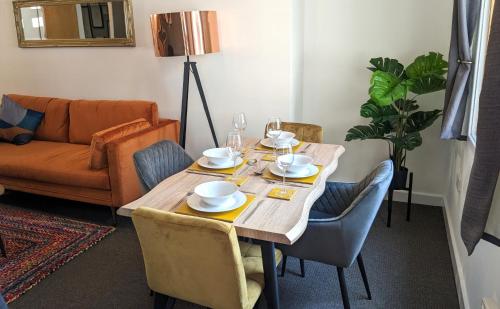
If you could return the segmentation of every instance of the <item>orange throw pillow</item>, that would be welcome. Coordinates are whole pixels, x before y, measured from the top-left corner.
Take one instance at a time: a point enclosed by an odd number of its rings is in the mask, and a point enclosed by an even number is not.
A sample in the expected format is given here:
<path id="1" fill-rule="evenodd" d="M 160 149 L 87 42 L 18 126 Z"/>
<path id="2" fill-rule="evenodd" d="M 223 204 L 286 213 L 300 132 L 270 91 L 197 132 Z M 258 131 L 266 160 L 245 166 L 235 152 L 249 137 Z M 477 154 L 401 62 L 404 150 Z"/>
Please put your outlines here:
<path id="1" fill-rule="evenodd" d="M 107 153 L 107 144 L 112 141 L 141 131 L 151 127 L 151 125 L 144 117 L 136 120 L 106 129 L 93 134 L 91 144 L 89 165 L 90 169 L 101 169 L 108 166 Z"/>

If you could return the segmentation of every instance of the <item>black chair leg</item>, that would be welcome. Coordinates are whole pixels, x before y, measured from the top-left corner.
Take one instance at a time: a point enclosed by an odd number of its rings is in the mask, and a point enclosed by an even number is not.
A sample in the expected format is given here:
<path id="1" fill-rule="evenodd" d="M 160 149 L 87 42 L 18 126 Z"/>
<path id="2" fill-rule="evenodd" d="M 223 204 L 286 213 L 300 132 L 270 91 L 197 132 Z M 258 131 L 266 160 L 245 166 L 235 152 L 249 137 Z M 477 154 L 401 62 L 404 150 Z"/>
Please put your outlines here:
<path id="1" fill-rule="evenodd" d="M 160 293 L 154 292 L 154 309 L 170 309 L 174 308 L 176 300 L 176 299 Z"/>
<path id="2" fill-rule="evenodd" d="M 369 300 L 373 299 L 372 298 L 372 297 L 368 281 L 365 268 L 364 265 L 364 261 L 363 261 L 361 253 L 360 253 L 357 258 L 357 262 L 361 273 L 364 284 L 367 294 Z"/>
<path id="3" fill-rule="evenodd" d="M 4 242 L 0 234 L 0 256 L 7 257 L 7 251 L 6 251 Z"/>
<path id="4" fill-rule="evenodd" d="M 348 295 L 347 288 L 345 280 L 344 269 L 341 267 L 337 267 L 337 271 L 340 285 L 341 292 L 344 308 L 345 309 L 350 309 L 349 297 Z"/>
<path id="5" fill-rule="evenodd" d="M 281 276 L 282 277 L 284 277 L 286 269 L 286 265 L 287 257 L 286 255 L 283 255 L 282 261 Z"/>
<path id="6" fill-rule="evenodd" d="M 305 269 L 304 260 L 302 259 L 300 259 L 301 276 L 301 277 L 305 277 Z"/>

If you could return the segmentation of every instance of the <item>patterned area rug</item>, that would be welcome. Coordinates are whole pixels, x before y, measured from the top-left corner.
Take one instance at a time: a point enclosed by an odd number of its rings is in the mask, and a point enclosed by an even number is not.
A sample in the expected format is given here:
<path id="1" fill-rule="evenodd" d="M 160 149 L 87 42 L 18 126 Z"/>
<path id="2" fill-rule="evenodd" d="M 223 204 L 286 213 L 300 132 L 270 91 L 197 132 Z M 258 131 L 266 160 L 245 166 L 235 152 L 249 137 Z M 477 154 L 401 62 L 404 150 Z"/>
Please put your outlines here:
<path id="1" fill-rule="evenodd" d="M 102 226 L 43 214 L 36 212 L 13 208 L 0 205 L 0 234 L 6 247 L 7 257 L 0 256 L 0 292 L 8 303 L 13 301 L 47 276 L 69 261 L 95 244 L 108 234 L 114 231 L 113 227 Z"/>

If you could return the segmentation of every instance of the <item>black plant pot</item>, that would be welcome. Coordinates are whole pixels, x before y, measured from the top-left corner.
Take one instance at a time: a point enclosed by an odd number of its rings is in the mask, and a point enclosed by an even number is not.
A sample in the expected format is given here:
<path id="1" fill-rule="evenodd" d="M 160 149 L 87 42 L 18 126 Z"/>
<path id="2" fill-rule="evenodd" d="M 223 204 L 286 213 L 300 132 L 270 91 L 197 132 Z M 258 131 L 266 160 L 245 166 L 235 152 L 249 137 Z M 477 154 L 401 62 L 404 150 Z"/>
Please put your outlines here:
<path id="1" fill-rule="evenodd" d="M 406 189 L 406 187 L 408 176 L 408 168 L 402 166 L 400 170 L 398 170 L 394 169 L 393 176 L 390 186 L 390 189 L 395 190 L 399 190 Z"/>

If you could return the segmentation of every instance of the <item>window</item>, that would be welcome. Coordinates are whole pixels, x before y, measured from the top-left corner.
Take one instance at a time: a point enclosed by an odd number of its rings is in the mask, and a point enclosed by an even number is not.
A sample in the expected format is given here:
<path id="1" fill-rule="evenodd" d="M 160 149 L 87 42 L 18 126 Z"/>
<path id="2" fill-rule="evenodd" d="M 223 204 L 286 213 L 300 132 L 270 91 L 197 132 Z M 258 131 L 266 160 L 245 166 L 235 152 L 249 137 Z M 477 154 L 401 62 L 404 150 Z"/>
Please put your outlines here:
<path id="1" fill-rule="evenodd" d="M 473 59 L 474 59 L 471 83 L 471 89 L 472 89 L 470 97 L 468 126 L 468 135 L 471 142 L 475 145 L 476 141 L 476 133 L 478 113 L 479 101 L 481 90 L 484 73 L 485 61 L 488 41 L 491 17 L 495 0 L 481 0 L 481 7 L 478 28 L 473 40 Z"/>

